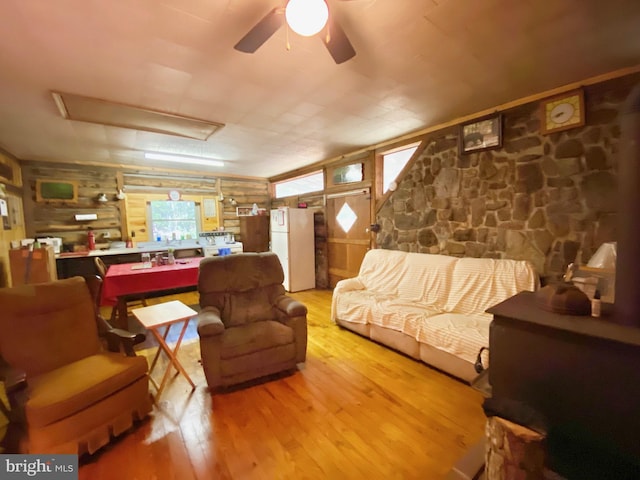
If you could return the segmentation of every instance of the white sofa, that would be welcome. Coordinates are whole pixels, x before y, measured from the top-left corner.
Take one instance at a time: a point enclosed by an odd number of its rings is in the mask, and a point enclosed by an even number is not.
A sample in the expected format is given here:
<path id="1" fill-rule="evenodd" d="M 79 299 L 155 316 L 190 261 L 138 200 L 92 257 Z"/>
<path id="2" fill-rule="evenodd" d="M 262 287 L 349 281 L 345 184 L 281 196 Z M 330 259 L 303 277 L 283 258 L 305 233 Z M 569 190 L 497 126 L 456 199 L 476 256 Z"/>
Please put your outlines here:
<path id="1" fill-rule="evenodd" d="M 357 277 L 338 281 L 333 293 L 331 319 L 337 324 L 424 362 L 470 383 L 477 375 L 473 366 L 481 347 L 489 347 L 489 326 L 493 316 L 485 313 L 486 309 L 524 290 L 534 291 L 540 284 L 533 265 L 527 261 L 466 258 L 376 249 L 367 252 Z M 488 361 L 487 356 L 483 356 L 484 366 Z"/>

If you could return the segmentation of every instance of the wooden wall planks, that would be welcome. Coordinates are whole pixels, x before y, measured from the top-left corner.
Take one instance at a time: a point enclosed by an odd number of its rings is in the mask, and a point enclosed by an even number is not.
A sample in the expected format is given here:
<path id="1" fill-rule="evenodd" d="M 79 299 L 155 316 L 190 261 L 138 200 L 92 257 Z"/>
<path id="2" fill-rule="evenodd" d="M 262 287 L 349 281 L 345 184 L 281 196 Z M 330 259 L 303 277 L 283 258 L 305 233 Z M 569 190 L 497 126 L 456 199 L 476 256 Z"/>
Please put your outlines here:
<path id="1" fill-rule="evenodd" d="M 26 231 L 21 233 L 21 237 L 47 236 L 62 237 L 65 244 L 86 245 L 88 228 L 93 229 L 98 240 L 98 247 L 112 241 L 126 241 L 132 230 L 136 232 L 136 241 L 149 241 L 146 226 L 146 200 L 165 198 L 170 190 L 179 190 L 185 199 L 201 202 L 206 198 L 216 200 L 217 213 L 215 217 L 202 219 L 203 230 L 213 230 L 222 224 L 227 231 L 239 234 L 239 223 L 236 213 L 236 206 L 252 206 L 254 202 L 264 209 L 269 207 L 268 181 L 257 179 L 225 178 L 211 175 L 182 174 L 159 170 L 152 173 L 133 169 L 124 171 L 114 167 L 100 167 L 30 161 L 24 161 L 22 167 Z M 35 184 L 37 179 L 60 180 L 74 180 L 78 182 L 78 203 L 37 203 L 35 199 Z M 97 213 L 97 220 L 79 222 L 75 220 L 75 214 Z M 118 200 L 115 196 L 120 188 L 124 188 L 127 200 Z M 97 202 L 99 193 L 106 193 L 107 202 Z M 225 202 L 217 202 L 221 188 L 224 193 Z M 231 198 L 235 199 L 237 205 L 231 205 Z M 129 201 L 129 194 L 136 200 Z"/>

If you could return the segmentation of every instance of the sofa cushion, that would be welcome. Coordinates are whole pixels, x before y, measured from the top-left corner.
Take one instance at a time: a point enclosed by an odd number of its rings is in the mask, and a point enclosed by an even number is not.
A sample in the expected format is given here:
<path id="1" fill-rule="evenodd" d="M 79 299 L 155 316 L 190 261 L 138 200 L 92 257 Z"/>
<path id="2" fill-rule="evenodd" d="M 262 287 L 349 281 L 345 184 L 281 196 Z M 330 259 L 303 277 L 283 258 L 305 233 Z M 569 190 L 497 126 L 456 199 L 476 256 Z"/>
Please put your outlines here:
<path id="1" fill-rule="evenodd" d="M 222 342 L 220 358 L 224 359 L 228 359 L 250 354 L 259 351 L 294 343 L 294 333 L 293 329 L 279 322 L 271 321 L 261 321 L 255 322 L 238 327 L 233 327 L 226 329 L 222 337 Z"/>
<path id="2" fill-rule="evenodd" d="M 416 339 L 420 342 L 447 352 L 471 363 L 475 362 L 476 357 L 481 348 L 488 346 L 489 329 L 492 318 L 491 314 L 470 314 L 445 313 L 432 316 L 422 322 Z"/>
<path id="3" fill-rule="evenodd" d="M 416 339 L 421 325 L 428 320 L 432 316 L 442 313 L 441 309 L 435 306 L 431 306 L 418 302 L 413 302 L 398 298 L 374 302 L 369 305 L 370 311 L 370 323 L 390 329 L 403 332 Z"/>
<path id="4" fill-rule="evenodd" d="M 357 278 L 365 290 L 376 292 L 410 301 L 420 301 L 442 307 L 446 301 L 446 294 L 449 290 L 453 267 L 458 259 L 449 256 L 414 253 L 381 249 L 368 250 L 364 258 Z"/>
<path id="5" fill-rule="evenodd" d="M 440 310 L 444 309 L 451 286 L 451 280 L 454 267 L 458 260 L 457 258 L 443 255 L 412 253 L 406 253 L 402 262 L 396 267 L 402 270 L 398 283 L 398 297 L 411 302 L 420 302 Z"/>
<path id="6" fill-rule="evenodd" d="M 102 353 L 87 357 L 38 376 L 30 377 L 28 382 L 29 396 L 25 409 L 29 425 L 36 428 L 42 427 L 79 412 L 111 395 L 116 391 L 129 385 L 147 374 L 148 367 L 146 358 L 140 356 L 126 357 L 119 353 Z M 91 376 L 85 373 L 91 371 Z"/>
<path id="7" fill-rule="evenodd" d="M 332 315 L 334 319 L 338 319 L 360 324 L 366 324 L 371 323 L 372 317 L 372 305 L 389 301 L 397 297 L 390 295 L 368 290 L 353 290 L 343 292 L 339 295 L 334 295 L 332 302 L 333 304 L 333 310 Z"/>
<path id="8" fill-rule="evenodd" d="M 372 292 L 382 293 L 391 296 L 397 296 L 401 279 L 405 273 L 404 271 L 406 252 L 380 249 L 372 249 L 366 253 L 361 265 L 358 277 L 365 289 Z"/>
<path id="9" fill-rule="evenodd" d="M 452 275 L 450 289 L 445 306 L 445 311 L 455 313 L 468 314 L 481 313 L 491 307 L 524 290 L 534 291 L 539 283 L 531 262 L 524 261 L 501 259 L 459 258 L 455 264 Z"/>

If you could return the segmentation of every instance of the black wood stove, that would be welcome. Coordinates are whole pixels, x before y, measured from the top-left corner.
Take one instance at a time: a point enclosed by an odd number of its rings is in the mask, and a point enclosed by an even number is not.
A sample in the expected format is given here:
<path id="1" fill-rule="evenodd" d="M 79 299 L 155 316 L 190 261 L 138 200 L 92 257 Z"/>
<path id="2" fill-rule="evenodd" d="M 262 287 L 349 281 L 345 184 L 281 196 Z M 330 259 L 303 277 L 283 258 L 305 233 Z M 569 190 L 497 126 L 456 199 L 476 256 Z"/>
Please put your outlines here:
<path id="1" fill-rule="evenodd" d="M 640 479 L 640 329 L 616 323 L 612 312 L 605 308 L 604 316 L 599 319 L 586 316 L 562 315 L 540 309 L 533 292 L 523 292 L 489 309 L 494 316 L 490 331 L 490 360 L 489 377 L 492 406 L 522 404 L 541 415 L 547 423 L 549 462 L 552 470 L 569 479 Z M 504 417 L 509 418 L 511 412 L 504 412 Z"/>

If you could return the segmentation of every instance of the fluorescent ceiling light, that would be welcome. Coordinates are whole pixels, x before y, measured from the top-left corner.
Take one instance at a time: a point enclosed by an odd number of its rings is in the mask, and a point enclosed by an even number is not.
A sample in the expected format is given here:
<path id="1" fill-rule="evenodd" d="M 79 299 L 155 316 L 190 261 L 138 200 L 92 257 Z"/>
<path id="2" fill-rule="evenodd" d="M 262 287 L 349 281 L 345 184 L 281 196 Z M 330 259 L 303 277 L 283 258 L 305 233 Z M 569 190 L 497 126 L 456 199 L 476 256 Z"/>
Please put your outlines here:
<path id="1" fill-rule="evenodd" d="M 144 152 L 145 159 L 164 161 L 168 161 L 186 164 L 193 164 L 209 166 L 220 167 L 225 166 L 223 161 L 200 157 L 154 152 Z"/>

